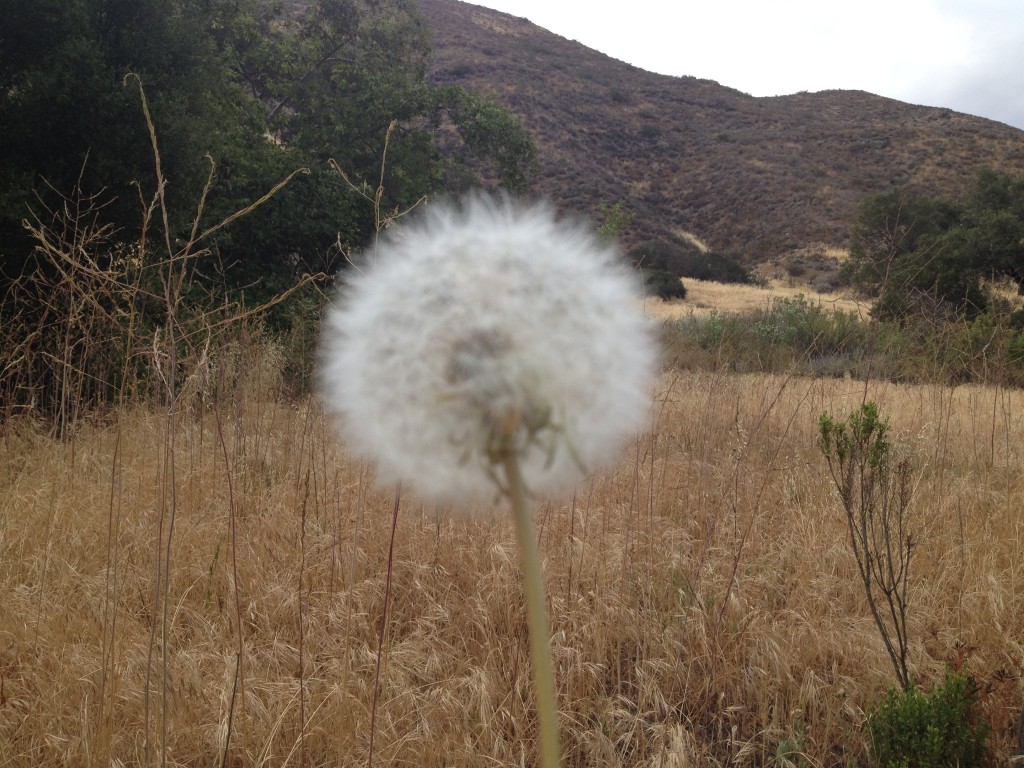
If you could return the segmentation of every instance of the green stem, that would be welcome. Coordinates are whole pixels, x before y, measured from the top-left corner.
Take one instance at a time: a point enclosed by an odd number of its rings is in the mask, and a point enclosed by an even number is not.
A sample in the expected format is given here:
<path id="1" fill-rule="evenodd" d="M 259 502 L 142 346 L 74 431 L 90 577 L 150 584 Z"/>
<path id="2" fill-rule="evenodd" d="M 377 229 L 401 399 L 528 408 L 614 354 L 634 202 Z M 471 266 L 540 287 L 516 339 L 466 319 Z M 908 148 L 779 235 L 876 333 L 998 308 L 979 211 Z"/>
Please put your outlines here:
<path id="1" fill-rule="evenodd" d="M 560 761 L 558 723 L 544 583 L 531 509 L 516 454 L 508 450 L 502 460 L 514 515 L 517 537 L 522 563 L 531 655 L 540 732 L 540 765 L 544 768 L 558 768 Z"/>

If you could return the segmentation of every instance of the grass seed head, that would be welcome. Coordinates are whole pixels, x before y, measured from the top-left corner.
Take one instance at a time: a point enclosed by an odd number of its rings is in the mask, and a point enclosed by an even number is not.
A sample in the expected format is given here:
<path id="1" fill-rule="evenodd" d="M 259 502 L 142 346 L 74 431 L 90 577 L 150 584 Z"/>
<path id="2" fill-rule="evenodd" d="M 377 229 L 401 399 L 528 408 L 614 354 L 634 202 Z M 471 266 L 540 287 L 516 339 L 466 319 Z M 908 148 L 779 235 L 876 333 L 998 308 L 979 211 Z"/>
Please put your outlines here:
<path id="1" fill-rule="evenodd" d="M 338 415 L 346 443 L 357 453 L 376 461 L 382 481 L 402 481 L 434 501 L 468 503 L 496 496 L 494 465 L 510 450 L 516 454 L 531 492 L 551 493 L 569 489 L 587 472 L 614 459 L 625 441 L 645 424 L 658 360 L 654 338 L 640 308 L 638 282 L 612 247 L 601 244 L 583 223 L 558 218 L 548 204 L 528 206 L 477 195 L 460 204 L 434 204 L 418 221 L 388 232 L 372 260 L 349 280 L 325 318 L 321 344 L 320 385 L 327 408 Z"/>

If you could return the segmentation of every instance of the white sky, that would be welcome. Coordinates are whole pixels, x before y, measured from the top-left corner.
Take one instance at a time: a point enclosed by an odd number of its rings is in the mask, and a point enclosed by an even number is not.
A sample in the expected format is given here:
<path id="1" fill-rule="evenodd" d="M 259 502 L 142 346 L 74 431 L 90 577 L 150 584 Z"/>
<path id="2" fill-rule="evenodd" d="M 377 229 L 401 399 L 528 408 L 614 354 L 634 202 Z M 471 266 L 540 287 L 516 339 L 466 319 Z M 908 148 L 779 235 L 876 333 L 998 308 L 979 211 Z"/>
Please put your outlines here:
<path id="1" fill-rule="evenodd" d="M 755 96 L 769 96 L 830 89 L 858 89 L 912 103 L 944 107 L 992 119 L 1024 129 L 1024 0 L 860 0 L 856 3 L 831 0 L 587 0 L 469 0 L 474 3 L 523 17 L 546 29 L 644 69 L 670 75 L 689 75 L 710 79 Z"/>

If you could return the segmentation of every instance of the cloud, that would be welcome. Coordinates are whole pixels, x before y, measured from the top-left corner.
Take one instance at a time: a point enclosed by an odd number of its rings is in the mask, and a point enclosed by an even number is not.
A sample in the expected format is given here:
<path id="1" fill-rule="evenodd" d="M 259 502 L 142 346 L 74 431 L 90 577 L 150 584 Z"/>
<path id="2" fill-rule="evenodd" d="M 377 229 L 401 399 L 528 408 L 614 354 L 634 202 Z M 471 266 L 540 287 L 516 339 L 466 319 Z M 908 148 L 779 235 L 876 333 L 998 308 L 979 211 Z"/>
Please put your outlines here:
<path id="1" fill-rule="evenodd" d="M 905 99 L 936 106 L 946 106 L 959 111 L 990 118 L 1024 129 L 1024 88 L 1020 79 L 1024 71 L 1024 8 L 1016 9 L 1010 17 L 992 21 L 985 16 L 965 20 L 965 34 L 970 35 L 971 47 L 967 55 L 954 59 L 938 60 L 933 69 L 925 72 L 905 90 Z"/>
<path id="2" fill-rule="evenodd" d="M 1012 0 L 862 0 L 857 4 L 823 3 L 818 0 L 720 0 L 716 2 L 667 4 L 660 0 L 642 0 L 596 7 L 580 0 L 475 0 L 528 19 L 554 32 L 649 71 L 706 78 L 759 97 L 832 89 L 863 90 L 908 102 L 949 108 L 1001 121 L 1024 129 L 1024 92 L 1020 79 L 1024 69 L 1024 2 Z"/>

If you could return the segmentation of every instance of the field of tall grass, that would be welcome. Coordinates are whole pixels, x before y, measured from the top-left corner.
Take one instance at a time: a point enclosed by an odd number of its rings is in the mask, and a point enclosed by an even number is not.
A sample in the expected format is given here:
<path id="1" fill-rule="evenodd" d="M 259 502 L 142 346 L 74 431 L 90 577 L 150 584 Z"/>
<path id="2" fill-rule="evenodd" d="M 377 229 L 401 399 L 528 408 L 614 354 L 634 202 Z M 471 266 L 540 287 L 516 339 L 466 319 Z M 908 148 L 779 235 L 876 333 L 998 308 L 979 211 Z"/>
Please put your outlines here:
<path id="1" fill-rule="evenodd" d="M 215 397 L 199 386 L 167 407 L 125 406 L 57 438 L 27 415 L 6 419 L 0 443 L 0 765 L 367 765 L 372 745 L 374 765 L 477 766 L 535 764 L 537 735 L 514 533 L 503 509 L 456 517 L 382 486 L 337 443 L 316 400 L 283 395 L 272 346 L 242 363 L 231 396 Z M 951 665 L 974 675 L 996 763 L 1006 765 L 1016 750 L 1024 671 L 1024 391 L 1000 387 L 915 385 L 674 369 L 659 382 L 650 432 L 638 438 L 616 468 L 579 485 L 573 497 L 539 502 L 537 521 L 548 594 L 565 766 L 841 766 L 867 763 L 865 714 L 897 681 L 863 594 L 838 497 L 817 443 L 819 414 L 844 418 L 868 398 L 891 420 L 893 441 L 912 458 L 914 556 L 908 594 L 909 667 L 925 689 Z"/>
<path id="2" fill-rule="evenodd" d="M 706 316 L 712 313 L 751 313 L 769 309 L 773 302 L 780 300 L 806 299 L 814 304 L 828 310 L 854 314 L 861 319 L 867 319 L 871 305 L 841 293 L 820 293 L 805 285 L 793 286 L 784 284 L 776 280 L 763 285 L 747 284 L 730 284 L 687 277 L 684 281 L 687 293 L 686 300 L 667 302 L 651 300 L 648 304 L 649 313 L 662 320 L 677 320 L 694 316 Z"/>
<path id="3" fill-rule="evenodd" d="M 158 182 L 136 245 L 113 243 L 98 200 L 77 190 L 30 228 L 38 259 L 2 296 L 0 332 L 0 766 L 526 766 L 538 764 L 538 729 L 516 533 L 504 507 L 456 514 L 375 482 L 372 468 L 351 457 L 309 389 L 317 315 L 330 279 L 308 274 L 264 306 L 247 306 L 214 290 L 196 266 L 215 251 L 211 235 L 269 200 L 293 175 L 246 208 L 179 241 L 148 227 L 169 220 L 154 127 L 149 119 Z M 870 764 L 866 719 L 898 682 L 850 548 L 847 519 L 818 441 L 821 414 L 842 420 L 870 400 L 891 423 L 893 443 L 911 461 L 913 558 L 906 597 L 909 669 L 925 691 L 951 668 L 973 676 L 995 764 L 1019 762 L 1024 664 L 1024 481 L 1022 465 L 1024 334 L 997 319 L 944 329 L 882 328 L 845 298 L 689 281 L 686 304 L 646 306 L 663 327 L 666 354 L 647 433 L 637 436 L 614 468 L 582 482 L 570 497 L 536 500 L 536 521 L 547 595 L 564 766 L 848 766 Z M 264 324 L 273 310 L 291 319 L 274 331 Z M 372 201 L 379 232 L 386 224 L 378 198 Z"/>

